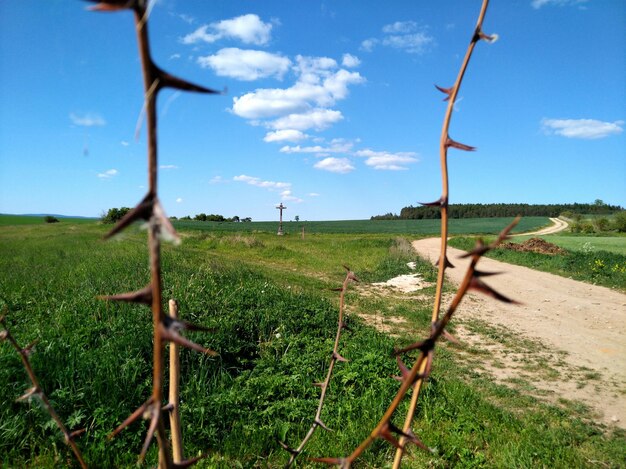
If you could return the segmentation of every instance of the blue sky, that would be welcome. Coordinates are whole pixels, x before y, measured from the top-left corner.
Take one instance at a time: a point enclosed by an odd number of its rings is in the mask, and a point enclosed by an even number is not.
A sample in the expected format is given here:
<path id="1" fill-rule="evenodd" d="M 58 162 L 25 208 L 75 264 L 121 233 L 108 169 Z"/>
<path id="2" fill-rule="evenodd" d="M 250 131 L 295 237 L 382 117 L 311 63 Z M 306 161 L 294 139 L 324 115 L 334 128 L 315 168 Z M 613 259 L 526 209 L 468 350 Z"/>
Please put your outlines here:
<path id="1" fill-rule="evenodd" d="M 204 212 L 266 220 L 277 219 L 277 203 L 287 205 L 286 220 L 363 219 L 441 196 L 438 144 L 446 102 L 433 85 L 452 86 L 480 9 L 480 0 L 378 2 L 366 0 L 304 1 L 156 0 L 151 11 L 149 27 L 154 59 L 163 69 L 193 82 L 228 92 L 212 96 L 164 91 L 159 96 L 159 194 L 168 215 L 181 216 Z M 450 150 L 450 203 L 524 202 L 533 203 L 604 202 L 626 206 L 626 3 L 622 0 L 492 0 L 483 30 L 500 35 L 494 44 L 479 42 L 458 98 L 449 135 L 456 140 L 479 148 L 475 153 Z M 88 13 L 85 2 L 68 0 L 10 0 L 0 2 L 0 213 L 49 213 L 96 216 L 109 207 L 132 206 L 144 196 L 147 186 L 145 125 L 135 138 L 142 107 L 143 91 L 132 13 Z"/>

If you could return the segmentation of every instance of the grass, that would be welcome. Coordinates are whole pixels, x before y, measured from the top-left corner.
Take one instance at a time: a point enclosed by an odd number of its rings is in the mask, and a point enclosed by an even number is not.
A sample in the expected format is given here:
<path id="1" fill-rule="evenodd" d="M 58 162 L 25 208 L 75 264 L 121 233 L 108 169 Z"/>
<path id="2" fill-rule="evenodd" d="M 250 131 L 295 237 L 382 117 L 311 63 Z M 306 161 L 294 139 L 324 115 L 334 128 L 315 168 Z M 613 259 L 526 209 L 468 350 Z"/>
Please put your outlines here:
<path id="1" fill-rule="evenodd" d="M 606 236 L 607 235 L 597 236 L 579 235 L 569 234 L 540 236 L 542 238 L 565 249 L 572 251 L 592 252 L 603 251 L 610 252 L 626 256 L 626 236 L 622 235 Z M 513 238 L 513 241 L 523 241 L 524 237 Z"/>
<path id="2" fill-rule="evenodd" d="M 504 249 L 497 249 L 488 253 L 488 257 L 508 263 L 520 265 L 566 277 L 619 290 L 626 291 L 626 254 L 605 250 L 606 246 L 614 245 L 612 241 L 605 240 L 618 240 L 618 244 L 623 243 L 626 238 L 622 237 L 597 237 L 597 243 L 598 249 L 584 249 L 586 241 L 579 250 L 570 248 L 567 253 L 554 255 L 529 252 L 520 252 Z M 450 246 L 465 250 L 469 250 L 474 247 L 475 239 L 470 237 L 458 237 L 450 240 Z M 570 238 L 575 239 L 575 236 L 545 236 L 546 241 L 552 242 Z M 576 242 L 565 241 L 571 246 L 581 245 Z"/>
<path id="3" fill-rule="evenodd" d="M 187 334 L 194 340 L 221 353 L 214 359 L 185 351 L 182 355 L 182 422 L 187 455 L 209 451 L 209 458 L 197 467 L 280 467 L 287 458 L 276 442 L 277 437 L 295 445 L 310 426 L 319 390 L 310 384 L 323 378 L 332 344 L 337 311 L 337 293 L 329 290 L 338 287 L 343 277 L 342 263 L 350 265 L 365 282 L 409 272 L 405 262 L 415 259 L 405 238 L 387 234 L 315 234 L 302 240 L 295 236 L 278 237 L 269 233 L 213 233 L 187 229 L 181 247 L 165 247 L 163 257 L 165 297 L 179 300 L 182 319 L 217 328 L 212 335 Z M 40 339 L 31 361 L 57 411 L 72 428 L 86 427 L 87 433 L 77 441 L 90 465 L 106 467 L 133 467 L 145 432 L 144 424 L 135 423 L 110 442 L 105 436 L 147 397 L 151 388 L 151 319 L 146 307 L 98 301 L 95 296 L 141 288 L 149 279 L 144 232 L 128 232 L 122 240 L 100 241 L 106 227 L 94 224 L 75 225 L 61 224 L 5 227 L 0 234 L 0 302 L 7 306 L 9 327 L 22 345 Z M 518 392 L 490 382 L 456 361 L 450 350 L 438 349 L 434 374 L 427 384 L 414 428 L 426 444 L 437 449 L 433 456 L 411 449 L 414 459 L 407 459 L 404 467 L 582 467 L 591 459 L 616 468 L 626 457 L 623 431 L 604 436 L 602 428 L 584 424 L 578 413 L 546 406 Z M 316 434 L 303 456 L 333 456 L 346 454 L 366 436 L 385 408 L 398 385 L 390 376 L 397 373 L 391 351 L 426 333 L 431 312 L 428 299 L 364 298 L 352 288 L 347 298 L 348 310 L 374 314 L 389 313 L 407 318 L 410 327 L 396 340 L 363 325 L 353 313 L 348 318 L 351 330 L 342 339 L 339 352 L 351 361 L 338 364 L 322 419 L 334 432 Z M 0 346 L 0 444 L 0 461 L 7 467 L 59 467 L 72 457 L 36 402 L 15 403 L 28 386 L 16 353 L 4 344 Z M 378 441 L 359 463 L 359 467 L 385 467 L 394 453 L 389 445 Z M 418 261 L 418 271 L 431 280 L 435 269 Z M 155 444 L 147 455 L 150 465 L 156 462 Z M 311 465 L 303 457 L 300 468 Z"/>

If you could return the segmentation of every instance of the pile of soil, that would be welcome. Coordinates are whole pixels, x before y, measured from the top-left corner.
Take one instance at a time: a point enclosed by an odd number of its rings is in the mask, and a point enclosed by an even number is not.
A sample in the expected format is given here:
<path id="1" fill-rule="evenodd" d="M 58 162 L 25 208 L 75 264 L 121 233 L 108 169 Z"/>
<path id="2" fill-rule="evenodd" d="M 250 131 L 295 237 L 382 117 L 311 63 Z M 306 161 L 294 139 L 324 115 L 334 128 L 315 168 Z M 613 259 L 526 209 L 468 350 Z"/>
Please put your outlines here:
<path id="1" fill-rule="evenodd" d="M 533 252 L 552 255 L 561 254 L 566 254 L 567 251 L 554 244 L 548 242 L 540 238 L 531 238 L 521 243 L 512 243 L 510 242 L 501 244 L 502 249 L 503 248 L 521 252 Z"/>

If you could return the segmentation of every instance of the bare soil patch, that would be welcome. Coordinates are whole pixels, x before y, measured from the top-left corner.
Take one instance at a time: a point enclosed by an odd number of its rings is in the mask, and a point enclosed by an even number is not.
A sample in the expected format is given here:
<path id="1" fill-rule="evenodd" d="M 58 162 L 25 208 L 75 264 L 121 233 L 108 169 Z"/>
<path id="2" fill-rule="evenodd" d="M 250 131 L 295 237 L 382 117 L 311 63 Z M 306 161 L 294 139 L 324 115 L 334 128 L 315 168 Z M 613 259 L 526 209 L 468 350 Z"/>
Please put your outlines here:
<path id="1" fill-rule="evenodd" d="M 502 243 L 500 247 L 520 252 L 533 252 L 552 255 L 559 254 L 566 254 L 567 251 L 554 244 L 548 242 L 540 238 L 533 237 L 521 243 L 514 243 L 510 242 Z"/>

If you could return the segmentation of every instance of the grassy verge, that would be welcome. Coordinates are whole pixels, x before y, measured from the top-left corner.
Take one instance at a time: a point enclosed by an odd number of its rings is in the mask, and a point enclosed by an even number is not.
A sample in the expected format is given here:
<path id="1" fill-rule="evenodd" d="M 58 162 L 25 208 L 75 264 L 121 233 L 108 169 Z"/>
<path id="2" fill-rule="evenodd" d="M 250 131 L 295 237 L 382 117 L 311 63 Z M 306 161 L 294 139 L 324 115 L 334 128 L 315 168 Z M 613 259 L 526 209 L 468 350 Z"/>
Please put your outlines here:
<path id="1" fill-rule="evenodd" d="M 182 355 L 182 422 L 187 455 L 209 451 L 209 458 L 198 467 L 280 467 L 287 459 L 275 439 L 297 443 L 311 423 L 319 390 L 310 384 L 323 378 L 336 325 L 337 297 L 329 288 L 337 287 L 343 276 L 342 262 L 350 265 L 363 280 L 372 281 L 407 272 L 406 262 L 415 258 L 404 239 L 386 235 L 321 235 L 304 239 L 258 234 L 247 236 L 185 232 L 183 246 L 163 250 L 165 295 L 179 300 L 182 319 L 217 328 L 214 334 L 188 336 L 221 353 L 216 359 L 184 351 Z M 31 361 L 57 411 L 72 429 L 84 427 L 88 430 L 78 442 L 89 464 L 102 467 L 133 467 L 145 432 L 145 424 L 136 423 L 109 442 L 105 436 L 149 396 L 151 384 L 151 335 L 149 311 L 144 307 L 101 302 L 95 296 L 140 288 L 148 282 L 145 233 L 129 233 L 123 239 L 102 243 L 103 226 L 64 226 L 56 225 L 5 228 L 0 235 L 0 302 L 9 308 L 8 322 L 14 335 L 24 344 L 40 339 Z M 437 449 L 433 456 L 415 451 L 405 467 L 582 467 L 591 459 L 616 468 L 625 456 L 622 433 L 605 436 L 599 428 L 583 424 L 578 415 L 542 405 L 524 395 L 493 384 L 456 362 L 444 347 L 438 352 L 434 373 L 426 388 L 414 428 L 427 445 Z M 306 455 L 345 455 L 367 435 L 397 389 L 395 362 L 391 356 L 393 348 L 426 333 L 431 308 L 427 298 L 364 297 L 351 288 L 348 298 L 350 331 L 343 336 L 339 352 L 351 361 L 338 364 L 322 419 L 334 432 L 316 434 Z M 0 353 L 0 451 L 0 461 L 9 467 L 57 467 L 72 459 L 60 436 L 36 402 L 15 403 L 27 387 L 25 374 L 14 351 L 2 343 Z M 396 340 L 362 324 L 355 313 L 404 316 L 408 325 Z M 359 467 L 386 467 L 392 455 L 392 447 L 378 441 L 359 463 Z M 432 267 L 422 263 L 417 270 L 432 280 Z M 147 460 L 156 463 L 156 451 L 153 446 Z M 301 467 L 311 466 L 303 457 Z"/>
<path id="2" fill-rule="evenodd" d="M 626 291 L 626 255 L 604 250 L 568 250 L 566 254 L 553 255 L 530 252 L 520 252 L 504 249 L 497 249 L 488 253 L 488 257 L 513 264 L 520 265 L 570 278 L 619 290 Z M 463 250 L 469 250 L 474 247 L 475 239 L 468 237 L 458 237 L 450 240 L 450 245 Z M 544 237 L 552 243 L 553 237 Z"/>

